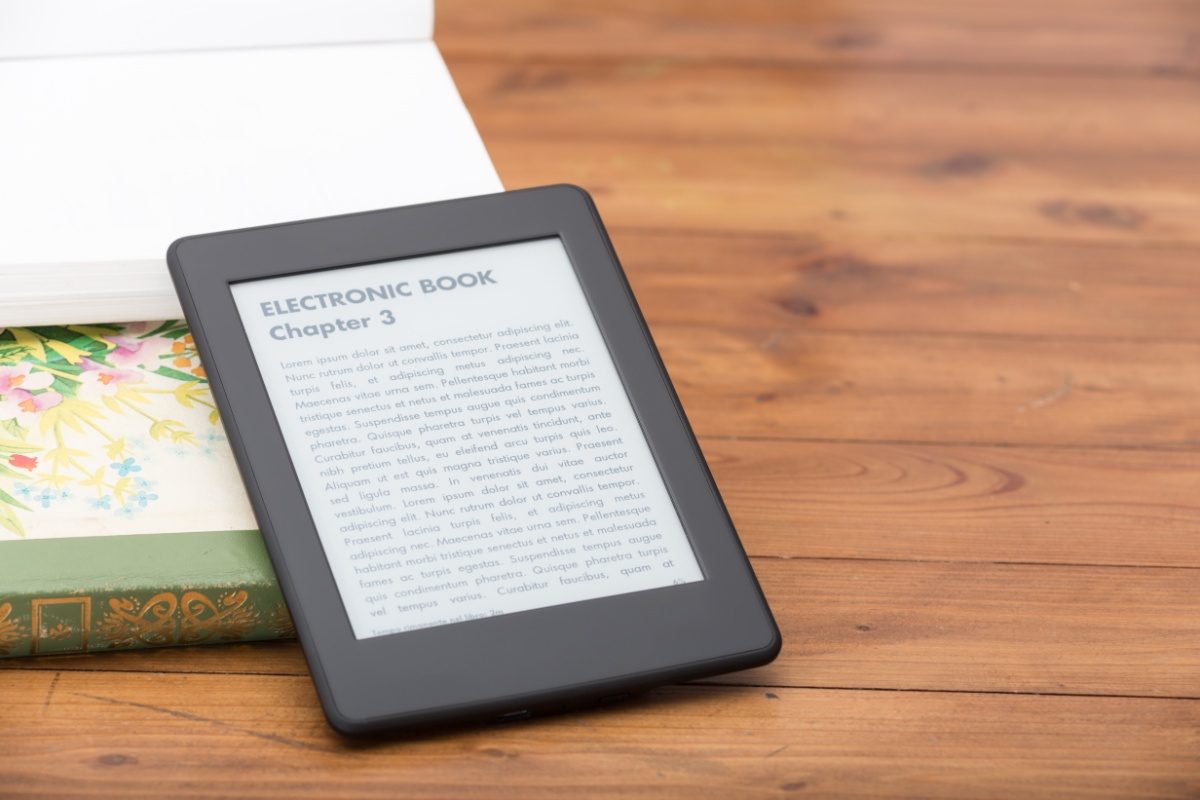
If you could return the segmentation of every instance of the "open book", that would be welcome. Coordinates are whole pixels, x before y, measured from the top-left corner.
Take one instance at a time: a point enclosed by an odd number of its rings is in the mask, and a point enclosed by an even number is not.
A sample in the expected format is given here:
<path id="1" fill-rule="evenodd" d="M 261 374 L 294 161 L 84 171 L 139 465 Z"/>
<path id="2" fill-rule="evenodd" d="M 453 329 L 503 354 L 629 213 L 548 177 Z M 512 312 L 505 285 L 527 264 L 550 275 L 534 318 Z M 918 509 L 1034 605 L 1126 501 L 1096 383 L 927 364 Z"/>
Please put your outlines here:
<path id="1" fill-rule="evenodd" d="M 0 168 L 0 386 L 0 656 L 287 635 L 287 618 L 199 363 L 165 267 L 165 248 L 182 235 L 498 191 L 501 185 L 433 41 L 431 0 L 40 0 L 16 0 L 0 5 L 0 106 L 6 109 Z"/>

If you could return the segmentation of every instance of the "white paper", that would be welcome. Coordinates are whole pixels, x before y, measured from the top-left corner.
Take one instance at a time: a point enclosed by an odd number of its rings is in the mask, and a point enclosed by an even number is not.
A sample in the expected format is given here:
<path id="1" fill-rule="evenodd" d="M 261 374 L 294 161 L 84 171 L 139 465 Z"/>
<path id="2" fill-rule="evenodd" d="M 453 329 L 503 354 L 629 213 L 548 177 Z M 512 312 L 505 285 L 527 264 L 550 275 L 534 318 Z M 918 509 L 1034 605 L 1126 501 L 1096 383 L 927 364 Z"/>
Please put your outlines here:
<path id="1" fill-rule="evenodd" d="M 701 580 L 699 565 L 561 241 L 552 239 L 234 284 L 233 295 L 356 637 L 362 638 Z"/>
<path id="2" fill-rule="evenodd" d="M 0 0 L 0 59 L 112 53 L 164 52 L 184 50 L 361 42 L 429 40 L 432 35 L 432 0 L 179 0 Z"/>
<path id="3" fill-rule="evenodd" d="M 0 108 L 6 109 L 0 135 L 0 326 L 100 322 L 178 317 L 181 313 L 164 266 L 165 250 L 174 239 L 184 235 L 493 192 L 502 188 L 473 124 L 433 42 L 0 61 Z"/>

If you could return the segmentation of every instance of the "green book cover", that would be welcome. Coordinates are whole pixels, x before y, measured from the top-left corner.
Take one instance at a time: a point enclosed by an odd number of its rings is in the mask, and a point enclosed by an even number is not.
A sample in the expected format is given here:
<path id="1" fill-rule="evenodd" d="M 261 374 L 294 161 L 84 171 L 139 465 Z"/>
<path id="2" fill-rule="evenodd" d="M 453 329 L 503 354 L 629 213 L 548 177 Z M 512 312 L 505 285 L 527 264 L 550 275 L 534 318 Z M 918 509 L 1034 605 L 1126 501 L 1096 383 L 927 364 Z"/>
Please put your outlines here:
<path id="1" fill-rule="evenodd" d="M 0 657 L 282 637 L 292 635 L 291 624 L 240 481 L 189 332 L 181 321 L 5 329 L 0 332 Z"/>

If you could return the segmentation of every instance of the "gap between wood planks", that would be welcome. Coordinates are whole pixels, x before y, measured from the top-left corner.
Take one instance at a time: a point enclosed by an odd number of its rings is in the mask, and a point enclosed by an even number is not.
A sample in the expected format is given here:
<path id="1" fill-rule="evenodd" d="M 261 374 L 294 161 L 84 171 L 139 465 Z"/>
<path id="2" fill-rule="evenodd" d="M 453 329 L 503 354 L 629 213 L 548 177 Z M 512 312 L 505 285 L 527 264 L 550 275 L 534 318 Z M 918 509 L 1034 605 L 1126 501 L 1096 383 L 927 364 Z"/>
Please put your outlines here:
<path id="1" fill-rule="evenodd" d="M 698 441 L 717 441 L 736 442 L 740 441 L 821 444 L 970 448 L 1003 448 L 1010 449 L 1099 451 L 1108 450 L 1142 452 L 1185 452 L 1200 451 L 1200 442 L 1189 442 L 1136 445 L 1117 443 L 1054 443 L 972 440 L 934 440 L 912 439 L 821 437 L 770 435 L 725 435 L 696 433 Z M 889 334 L 867 334 L 874 336 L 886 336 Z"/>
<path id="2" fill-rule="evenodd" d="M 1007 234 L 910 234 L 888 232 L 874 235 L 859 232 L 852 236 L 852 240 L 885 244 L 890 241 L 905 242 L 1005 244 L 1059 247 L 1064 249 L 1131 250 L 1169 250 L 1173 249 L 1200 250 L 1200 242 L 1189 240 L 1148 239 L 1144 241 L 1094 240 Z M 775 230 L 753 231 L 713 228 L 709 227 L 693 229 L 671 226 L 639 226 L 622 223 L 605 226 L 610 233 L 639 236 L 685 237 L 689 239 L 703 238 L 792 243 L 800 245 L 816 245 L 827 242 L 818 232 L 792 233 Z"/>
<path id="3" fill-rule="evenodd" d="M 1183 695 L 1176 696 L 1135 693 L 1062 692 L 1028 690 L 982 690 L 915 687 L 878 687 L 810 685 L 764 682 L 742 683 L 726 683 L 715 677 L 677 685 L 687 685 L 702 688 L 793 689 L 820 691 L 838 691 L 945 694 L 954 695 L 1007 696 L 1012 695 L 1078 698 L 1092 697 L 1200 702 L 1200 697 Z M 51 695 L 62 673 L 135 673 L 149 675 L 174 676 L 191 674 L 202 675 L 225 675 L 237 677 L 256 677 L 290 679 L 307 675 L 307 671 L 287 672 L 263 672 L 259 671 L 209 669 L 168 670 L 121 667 L 82 667 L 65 669 L 51 665 L 31 664 L 18 666 L 7 666 L 3 668 L 33 671 L 51 671 L 55 673 L 50 690 Z M 200 648 L 206 645 L 193 645 Z"/>
<path id="4" fill-rule="evenodd" d="M 511 51 L 480 53 L 456 49 L 451 36 L 444 39 L 435 37 L 443 56 L 452 69 L 456 63 L 499 63 L 509 65 L 547 65 L 559 63 L 605 66 L 621 64 L 644 64 L 656 66 L 702 67 L 744 69 L 784 69 L 800 72 L 837 72 L 924 75 L 962 74 L 967 75 L 1052 77 L 1063 78 L 1122 78 L 1134 80 L 1193 82 L 1200 69 L 1183 66 L 1158 66 L 1126 67 L 1096 64 L 1086 65 L 1048 65 L 989 62 L 968 63 L 948 61 L 842 61 L 817 57 L 801 59 L 743 56 L 701 56 L 684 53 L 654 54 L 588 53 L 580 55 L 564 54 L 515 54 Z"/>
<path id="5" fill-rule="evenodd" d="M 764 682 L 724 682 L 718 677 L 702 679 L 685 684 L 668 684 L 678 686 L 690 686 L 705 690 L 746 689 L 771 690 L 793 690 L 931 694 L 977 696 L 1012 696 L 1134 699 L 1194 702 L 1200 702 L 1200 697 L 1183 695 L 1176 696 L 1135 693 L 1061 692 L 1029 690 L 967 689 L 912 687 L 835 686 L 815 684 L 811 685 Z M 50 702 L 54 689 L 63 673 L 93 673 L 98 674 L 131 673 L 165 676 L 196 675 L 215 675 L 237 677 L 255 677 L 279 679 L 291 679 L 308 675 L 306 671 L 284 672 L 268 672 L 247 670 L 205 669 L 168 670 L 133 667 L 76 667 L 65 669 L 50 664 L 4 664 L 0 669 L 7 669 L 55 673 L 45 704 Z"/>
<path id="6" fill-rule="evenodd" d="M 1152 344 L 1157 343 L 1192 343 L 1200 341 L 1200 336 L 1166 336 L 1075 334 L 985 331 L 955 331 L 912 329 L 892 330 L 877 330 L 846 328 L 797 328 L 781 331 L 770 325 L 747 324 L 743 325 L 720 325 L 722 329 L 748 332 L 770 332 L 771 336 L 781 338 L 785 336 L 826 337 L 894 338 L 899 337 L 958 339 L 1009 340 L 1040 342 L 1045 341 Z M 1031 399 L 1029 410 L 1035 410 L 1050 403 L 1038 403 L 1042 398 Z M 659 325 L 663 328 L 688 326 L 679 324 L 666 323 Z"/>

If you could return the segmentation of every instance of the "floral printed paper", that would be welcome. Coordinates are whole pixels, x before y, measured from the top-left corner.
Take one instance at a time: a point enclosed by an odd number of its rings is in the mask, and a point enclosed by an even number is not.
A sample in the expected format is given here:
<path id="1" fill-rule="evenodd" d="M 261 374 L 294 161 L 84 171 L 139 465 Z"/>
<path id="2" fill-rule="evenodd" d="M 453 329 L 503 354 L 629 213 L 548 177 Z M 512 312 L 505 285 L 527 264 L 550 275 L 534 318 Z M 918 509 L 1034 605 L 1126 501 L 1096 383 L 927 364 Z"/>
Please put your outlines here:
<path id="1" fill-rule="evenodd" d="M 0 540 L 9 539 L 247 529 L 256 528 L 188 328 L 180 321 L 79 326 L 0 329 Z"/>

